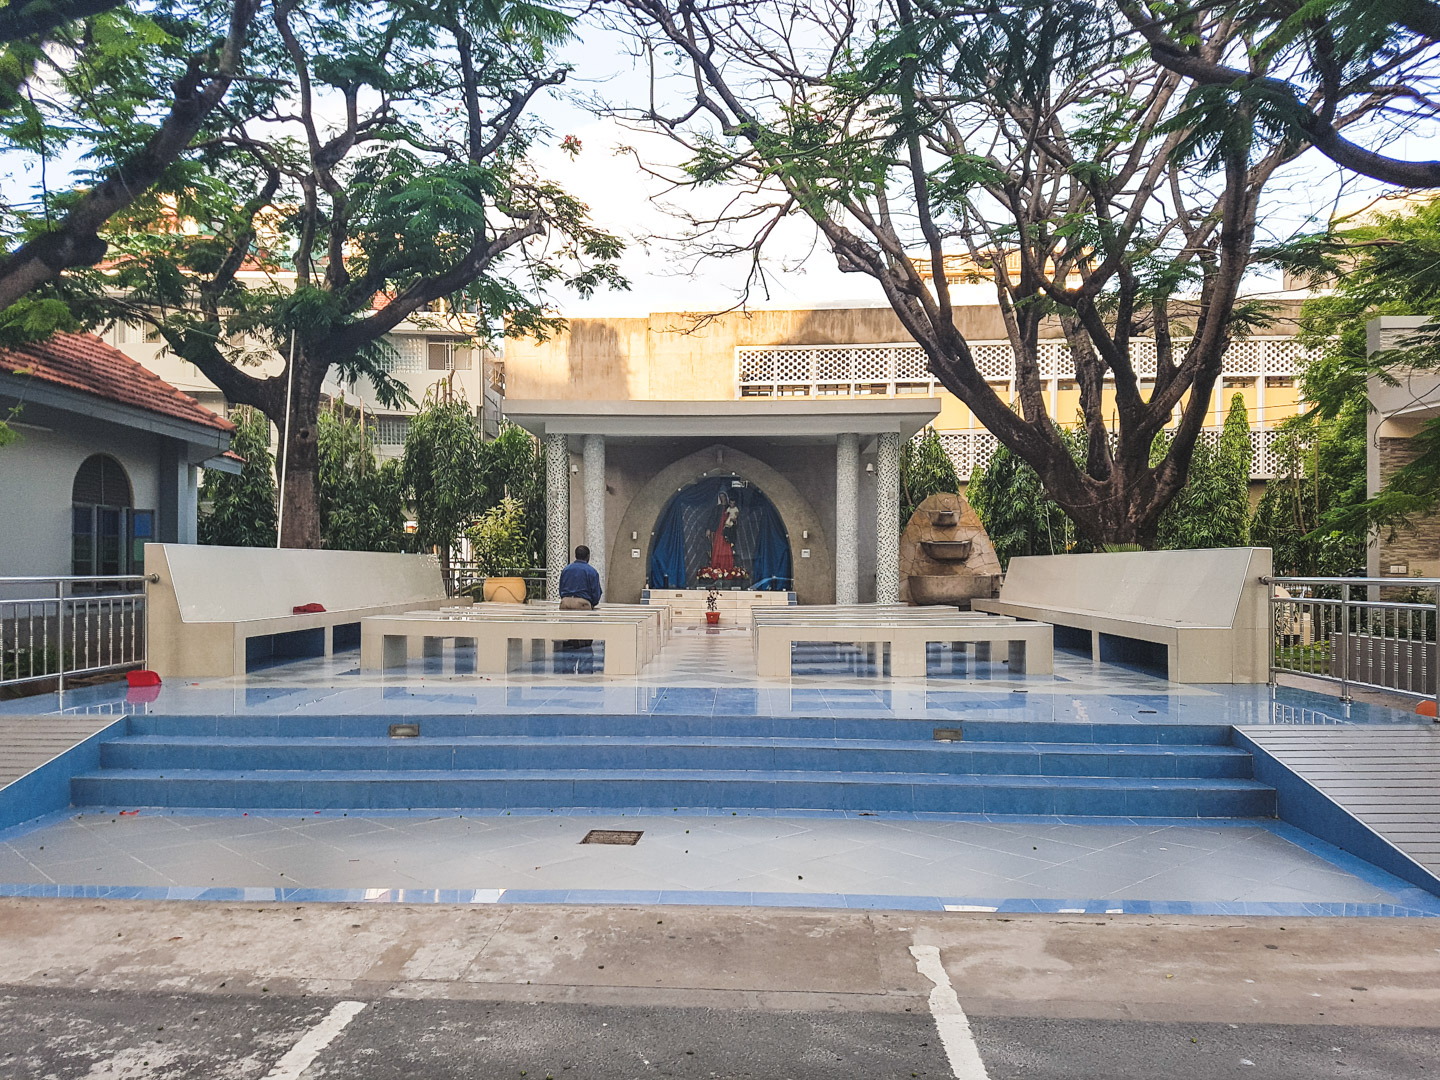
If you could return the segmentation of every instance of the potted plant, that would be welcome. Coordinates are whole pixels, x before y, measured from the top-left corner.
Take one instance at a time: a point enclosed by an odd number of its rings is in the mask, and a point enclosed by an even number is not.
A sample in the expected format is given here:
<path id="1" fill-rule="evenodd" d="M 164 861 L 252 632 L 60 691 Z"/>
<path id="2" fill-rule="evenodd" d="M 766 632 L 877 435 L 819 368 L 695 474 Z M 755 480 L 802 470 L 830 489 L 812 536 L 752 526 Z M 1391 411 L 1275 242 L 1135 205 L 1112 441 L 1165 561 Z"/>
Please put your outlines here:
<path id="1" fill-rule="evenodd" d="M 706 599 L 706 621 L 707 625 L 718 625 L 720 620 L 720 613 L 718 609 L 718 603 L 719 593 L 711 589 L 707 594 Z"/>
<path id="2" fill-rule="evenodd" d="M 533 562 L 529 534 L 525 526 L 523 505 L 517 500 L 506 496 L 495 506 L 484 512 L 467 532 L 477 570 L 485 576 L 479 599 L 489 602 L 524 603 L 528 592 L 524 577 L 501 576 L 515 569 L 528 567 Z"/>

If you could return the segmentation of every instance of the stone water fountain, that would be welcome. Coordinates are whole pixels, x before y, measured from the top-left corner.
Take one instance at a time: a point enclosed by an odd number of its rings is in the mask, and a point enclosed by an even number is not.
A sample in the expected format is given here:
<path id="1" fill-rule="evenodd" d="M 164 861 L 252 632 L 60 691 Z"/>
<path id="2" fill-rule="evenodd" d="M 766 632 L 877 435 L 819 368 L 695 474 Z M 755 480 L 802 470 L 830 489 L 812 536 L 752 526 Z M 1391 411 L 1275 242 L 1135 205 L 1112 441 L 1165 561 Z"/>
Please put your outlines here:
<path id="1" fill-rule="evenodd" d="M 912 515 L 901 536 L 900 549 L 901 600 L 913 604 L 950 604 L 969 610 L 971 600 L 994 596 L 1002 569 L 980 518 L 959 494 L 935 494 L 924 500 Z"/>

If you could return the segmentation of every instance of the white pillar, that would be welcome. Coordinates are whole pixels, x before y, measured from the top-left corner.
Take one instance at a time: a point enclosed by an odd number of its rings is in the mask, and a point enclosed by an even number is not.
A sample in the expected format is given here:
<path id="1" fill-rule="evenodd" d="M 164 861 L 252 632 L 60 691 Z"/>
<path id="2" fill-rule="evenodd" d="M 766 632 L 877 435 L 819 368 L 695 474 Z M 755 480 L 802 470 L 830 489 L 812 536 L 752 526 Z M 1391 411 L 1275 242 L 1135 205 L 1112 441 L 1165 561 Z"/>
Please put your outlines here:
<path id="1" fill-rule="evenodd" d="M 585 521 L 585 543 L 590 549 L 590 563 L 599 576 L 603 588 L 606 580 L 605 569 L 606 534 L 605 529 L 605 444 L 604 435 L 585 435 L 582 442 L 582 460 Z"/>
<path id="2" fill-rule="evenodd" d="M 570 482 L 568 440 L 565 434 L 547 434 L 544 438 L 546 474 L 547 599 L 559 598 L 559 580 L 561 571 L 569 561 L 569 538 L 570 528 L 569 495 Z"/>
<path id="3" fill-rule="evenodd" d="M 883 604 L 899 603 L 899 480 L 900 436 L 898 432 L 886 432 L 879 434 L 877 452 L 877 484 L 876 507 L 877 516 L 876 567 L 876 602 Z"/>
<path id="4" fill-rule="evenodd" d="M 837 436 L 836 452 L 835 603 L 840 604 L 854 604 L 858 602 L 858 573 L 857 532 L 859 455 L 858 436 L 853 433 L 843 433 Z"/>

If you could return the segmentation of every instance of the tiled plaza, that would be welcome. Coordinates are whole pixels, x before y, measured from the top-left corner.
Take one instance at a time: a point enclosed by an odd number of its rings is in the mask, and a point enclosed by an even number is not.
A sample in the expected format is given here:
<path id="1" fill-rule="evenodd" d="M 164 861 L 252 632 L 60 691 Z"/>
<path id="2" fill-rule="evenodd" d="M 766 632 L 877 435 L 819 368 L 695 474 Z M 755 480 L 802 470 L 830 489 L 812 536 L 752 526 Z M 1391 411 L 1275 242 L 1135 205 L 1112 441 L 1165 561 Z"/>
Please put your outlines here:
<path id="1" fill-rule="evenodd" d="M 178 810 L 109 806 L 79 808 L 0 835 L 0 890 L 232 897 L 237 889 L 330 899 L 441 898 L 443 889 L 470 900 L 723 903 L 961 907 L 1047 906 L 1052 910 L 1172 910 L 1440 914 L 1436 898 L 1286 824 L 1270 820 L 1236 820 L 664 808 L 363 811 Z M 244 717 L 284 735 L 285 717 L 589 715 L 602 736 L 606 717 L 708 717 L 722 743 L 727 722 L 767 720 L 778 737 L 789 719 L 1062 722 L 1077 727 L 1123 724 L 1415 724 L 1413 714 L 1284 688 L 1175 685 L 1155 675 L 1060 653 L 1054 677 L 1011 675 L 1002 663 L 939 664 L 943 672 L 925 680 L 890 680 L 823 653 L 810 658 L 809 674 L 771 683 L 754 678 L 747 632 L 679 626 L 661 656 L 638 677 L 561 674 L 539 667 L 494 678 L 465 672 L 465 657 L 411 661 L 408 671 L 361 674 L 355 653 L 277 665 L 247 678 L 169 683 L 152 702 L 111 684 L 5 703 L 4 712 Z M 591 828 L 643 830 L 635 847 L 580 845 Z"/>

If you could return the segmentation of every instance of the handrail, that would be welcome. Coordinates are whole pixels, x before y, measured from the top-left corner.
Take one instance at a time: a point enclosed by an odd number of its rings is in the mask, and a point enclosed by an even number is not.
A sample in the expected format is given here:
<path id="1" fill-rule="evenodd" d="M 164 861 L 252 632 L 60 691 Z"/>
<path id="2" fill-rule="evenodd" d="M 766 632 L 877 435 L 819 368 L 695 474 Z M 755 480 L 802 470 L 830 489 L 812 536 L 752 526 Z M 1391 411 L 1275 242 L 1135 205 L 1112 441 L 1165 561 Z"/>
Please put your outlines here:
<path id="1" fill-rule="evenodd" d="M 1341 701 L 1350 702 L 1352 685 L 1389 690 L 1434 700 L 1440 710 L 1440 578 L 1406 577 L 1336 577 L 1272 575 L 1258 579 L 1273 590 L 1268 600 L 1272 625 L 1269 646 L 1270 682 L 1274 685 L 1277 672 L 1282 671 L 1339 683 Z M 1381 589 L 1426 589 L 1434 596 L 1416 600 L 1380 600 Z M 1339 595 L 1277 595 L 1272 587 L 1302 587 L 1330 590 Z"/>
<path id="2" fill-rule="evenodd" d="M 113 582 L 142 583 L 153 580 L 158 580 L 158 575 L 65 575 L 0 577 L 0 585 L 12 584 L 86 582 Z"/>
<path id="3" fill-rule="evenodd" d="M 148 665 L 148 642 L 144 626 L 147 597 L 144 584 L 158 580 L 158 575 L 132 574 L 94 575 L 32 575 L 0 577 L 0 590 L 45 585 L 51 596 L 0 596 L 0 685 L 18 685 L 54 680 L 63 696 L 67 677 Z M 13 657 L 14 670 L 7 679 L 4 663 Z M 95 592 L 83 591 L 83 585 L 94 586 Z M 50 654 L 54 654 L 54 670 L 50 670 Z"/>

